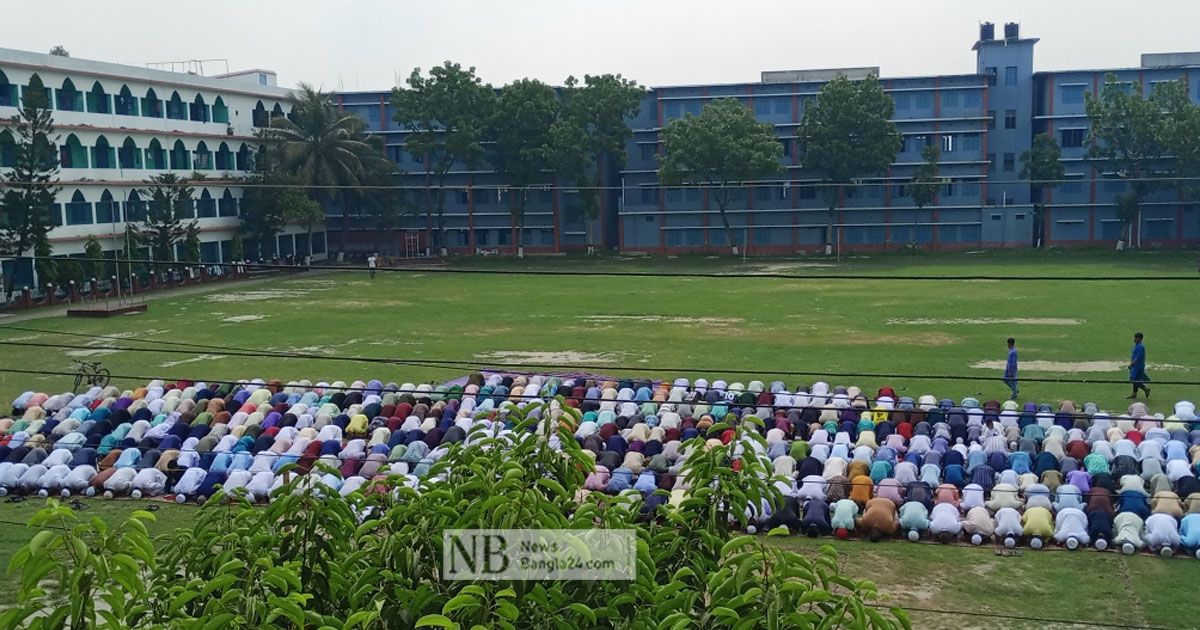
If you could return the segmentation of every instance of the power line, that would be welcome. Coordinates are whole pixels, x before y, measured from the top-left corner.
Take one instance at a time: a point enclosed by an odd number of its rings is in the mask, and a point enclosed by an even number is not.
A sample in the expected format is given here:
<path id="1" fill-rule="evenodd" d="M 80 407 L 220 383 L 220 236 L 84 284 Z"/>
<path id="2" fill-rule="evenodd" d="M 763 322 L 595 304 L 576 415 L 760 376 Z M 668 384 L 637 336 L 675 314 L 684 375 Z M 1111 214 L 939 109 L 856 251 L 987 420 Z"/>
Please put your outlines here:
<path id="1" fill-rule="evenodd" d="M 909 275 L 850 273 L 822 273 L 800 274 L 774 272 L 750 273 L 700 272 L 696 271 L 674 272 L 636 271 L 497 269 L 480 269 L 419 267 L 377 267 L 376 271 L 385 272 L 435 274 L 512 275 L 582 277 L 686 278 L 737 279 L 838 280 L 931 281 L 935 282 L 964 281 L 1109 282 L 1179 281 L 1188 282 L 1200 281 L 1200 275 L 1154 276 L 1143 275 L 1111 276 L 977 275 Z M 272 263 L 244 262 L 191 262 L 140 260 L 135 259 L 38 256 L 12 256 L 10 260 L 44 260 L 87 262 L 163 267 L 233 267 L 257 269 L 363 271 L 363 267 L 351 267 L 343 265 L 292 265 Z"/>

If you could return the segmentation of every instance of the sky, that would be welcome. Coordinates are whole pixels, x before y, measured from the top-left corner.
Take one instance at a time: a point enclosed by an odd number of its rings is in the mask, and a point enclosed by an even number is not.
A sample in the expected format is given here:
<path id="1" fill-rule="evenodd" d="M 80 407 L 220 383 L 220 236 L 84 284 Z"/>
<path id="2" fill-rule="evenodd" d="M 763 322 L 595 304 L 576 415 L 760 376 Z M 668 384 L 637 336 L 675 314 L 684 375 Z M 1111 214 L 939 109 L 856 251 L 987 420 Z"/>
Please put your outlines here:
<path id="1" fill-rule="evenodd" d="M 276 70 L 281 87 L 303 81 L 328 90 L 384 90 L 417 67 L 427 68 L 449 59 L 475 68 L 484 81 L 499 86 L 524 76 L 559 85 L 569 75 L 619 73 L 648 86 L 757 81 L 762 70 L 879 66 L 883 77 L 975 72 L 973 45 L 981 21 L 1021 23 L 1021 36 L 1041 38 L 1035 50 L 1035 70 L 1138 66 L 1140 53 L 1200 50 L 1200 3 L 1186 0 L 842 0 L 824 2 L 761 0 L 427 0 L 420 2 L 373 0 L 207 0 L 200 2 L 129 0 L 43 0 L 6 4 L 3 47 L 45 52 L 60 43 L 75 57 L 130 64 L 197 59 L 227 59 L 231 70 L 261 68 Z M 206 74 L 223 72 L 224 63 L 207 63 Z"/>

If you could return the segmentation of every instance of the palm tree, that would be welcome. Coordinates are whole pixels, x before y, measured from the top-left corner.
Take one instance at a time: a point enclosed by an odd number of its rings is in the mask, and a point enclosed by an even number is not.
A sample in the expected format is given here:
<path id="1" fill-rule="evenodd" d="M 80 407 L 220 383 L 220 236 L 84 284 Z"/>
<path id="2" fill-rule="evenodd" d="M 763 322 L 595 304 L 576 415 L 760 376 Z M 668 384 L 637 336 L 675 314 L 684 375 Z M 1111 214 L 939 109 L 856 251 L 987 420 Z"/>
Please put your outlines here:
<path id="1" fill-rule="evenodd" d="M 299 179 L 300 185 L 308 187 L 312 196 L 332 201 L 339 197 L 342 205 L 342 226 L 338 246 L 344 252 L 346 234 L 349 230 L 351 189 L 346 187 L 360 186 L 369 162 L 387 161 L 377 143 L 369 141 L 365 122 L 356 115 L 338 111 L 327 94 L 301 82 L 295 91 L 296 103 L 291 117 L 276 116 L 263 134 L 264 138 L 275 151 L 280 167 Z"/>

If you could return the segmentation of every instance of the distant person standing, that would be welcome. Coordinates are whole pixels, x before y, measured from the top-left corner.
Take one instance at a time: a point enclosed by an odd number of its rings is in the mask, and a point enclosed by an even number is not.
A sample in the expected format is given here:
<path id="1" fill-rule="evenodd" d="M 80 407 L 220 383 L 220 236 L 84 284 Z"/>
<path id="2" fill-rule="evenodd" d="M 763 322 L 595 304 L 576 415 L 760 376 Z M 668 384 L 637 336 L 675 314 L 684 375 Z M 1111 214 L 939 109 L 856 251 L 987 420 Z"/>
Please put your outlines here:
<path id="1" fill-rule="evenodd" d="M 1130 362 L 1128 367 L 1129 373 L 1129 378 L 1132 384 L 1132 394 L 1127 399 L 1136 399 L 1139 389 L 1144 390 L 1147 398 L 1150 396 L 1150 389 L 1145 383 L 1151 380 L 1145 372 L 1145 360 L 1146 352 L 1143 343 L 1143 333 L 1137 332 L 1134 336 L 1134 344 L 1132 349 Z"/>
<path id="2" fill-rule="evenodd" d="M 1016 400 L 1019 394 L 1017 377 L 1018 369 L 1018 355 L 1015 346 L 1015 338 L 1011 337 L 1007 339 L 1008 352 L 1006 365 L 1004 373 L 1003 382 L 1010 388 L 1011 392 L 1010 400 Z"/>
<path id="3" fill-rule="evenodd" d="M 377 266 L 377 255 L 373 253 L 367 258 L 367 264 L 369 271 L 369 276 L 372 280 L 375 278 Z"/>

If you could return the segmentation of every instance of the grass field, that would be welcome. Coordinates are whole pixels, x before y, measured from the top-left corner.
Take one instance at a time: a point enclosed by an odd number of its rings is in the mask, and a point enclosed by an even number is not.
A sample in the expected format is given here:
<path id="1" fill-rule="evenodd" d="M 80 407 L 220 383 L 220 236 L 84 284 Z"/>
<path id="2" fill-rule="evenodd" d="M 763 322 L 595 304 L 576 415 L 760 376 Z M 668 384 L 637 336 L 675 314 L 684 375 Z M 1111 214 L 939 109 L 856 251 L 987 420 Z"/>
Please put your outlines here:
<path id="1" fill-rule="evenodd" d="M 1025 377 L 1122 379 L 1134 330 L 1145 331 L 1151 376 L 1157 380 L 1200 380 L 1200 293 L 1192 281 L 1070 282 L 1055 277 L 1155 275 L 1199 279 L 1194 252 L 1043 252 L 1011 251 L 844 259 L 802 258 L 741 261 L 724 258 L 587 258 L 473 259 L 451 262 L 452 267 L 494 271 L 488 274 L 382 273 L 372 282 L 363 270 L 294 277 L 153 301 L 147 314 L 100 321 L 47 318 L 13 324 L 64 332 L 121 336 L 165 348 L 178 341 L 265 351 L 258 357 L 222 356 L 220 350 L 188 350 L 182 355 L 111 350 L 115 342 L 0 329 L 0 340 L 76 344 L 75 350 L 0 345 L 0 368 L 70 370 L 73 357 L 99 360 L 115 374 L 212 379 L 260 378 L 346 380 L 443 381 L 465 374 L 466 369 L 272 358 L 272 352 L 288 351 L 368 357 L 455 360 L 495 365 L 513 361 L 601 365 L 606 374 L 754 380 L 721 370 L 748 369 L 767 382 L 785 371 L 996 376 L 995 382 L 952 382 L 915 378 L 825 378 L 832 383 L 857 384 L 869 391 L 888 384 L 907 395 L 1006 397 L 999 369 L 983 362 L 1003 362 L 1005 337 L 1017 336 Z M 846 542 L 837 544 L 848 573 L 880 582 L 886 602 L 921 607 L 1014 613 L 1086 621 L 1189 627 L 1196 625 L 1194 584 L 1200 579 L 1200 562 L 1090 553 L 1026 552 L 1019 557 L 997 557 L 988 549 Z M 1021 399 L 1095 401 L 1112 412 L 1125 410 L 1125 385 L 1025 383 Z M 1047 279 L 1021 282 L 755 278 L 741 273 L 1034 276 Z M 69 377 L 0 374 L 0 399 L 7 401 L 29 388 L 52 392 L 71 388 Z M 667 272 L 717 272 L 729 278 L 521 276 L 515 270 Z M 1035 627 L 1013 621 L 914 613 L 917 627 Z M 1154 386 L 1151 411 L 1166 411 L 1175 400 L 1200 397 L 1200 387 Z M 0 536 L 0 563 L 4 563 L 29 531 L 9 526 Z M 158 531 L 188 521 L 187 507 L 163 506 Z M 0 506 L 0 521 L 25 521 L 36 502 Z M 97 503 L 96 514 L 112 519 L 145 502 Z M 811 550 L 816 543 L 797 537 L 782 543 Z M 818 378 L 779 376 L 792 387 Z M 649 367 L 689 368 L 679 372 L 642 371 Z M 142 383 L 116 380 L 122 388 Z"/>
<path id="2" fill-rule="evenodd" d="M 1017 337 L 1025 377 L 1122 379 L 1134 330 L 1145 331 L 1151 377 L 1157 380 L 1200 380 L 1200 293 L 1192 282 L 934 281 L 754 278 L 570 277 L 515 275 L 517 269 L 814 274 L 1112 276 L 1165 275 L 1198 279 L 1191 253 L 1012 252 L 876 257 L 831 262 L 818 258 L 739 261 L 721 258 L 642 259 L 604 258 L 472 259 L 454 264 L 492 270 L 496 274 L 382 273 L 372 282 L 360 271 L 281 279 L 248 287 L 226 287 L 213 294 L 155 300 L 147 314 L 104 321 L 45 319 L 16 324 L 72 333 L 116 335 L 167 345 L 179 341 L 267 351 L 257 357 L 223 357 L 214 349 L 175 354 L 111 351 L 109 341 L 0 330 L 0 340 L 78 344 L 78 349 L 0 346 L 3 367 L 69 371 L 74 357 L 101 361 L 115 374 L 216 379 L 259 377 L 396 381 L 449 380 L 465 369 L 272 358 L 271 351 L 287 350 L 382 358 L 450 359 L 492 365 L 515 362 L 601 364 L 611 373 L 752 380 L 721 370 L 748 369 L 768 381 L 784 371 L 995 376 L 997 381 L 963 382 L 892 378 L 826 378 L 831 382 L 860 385 L 869 392 L 886 383 L 909 395 L 1006 397 L 1007 389 L 998 381 L 1008 335 Z M 1124 385 L 1025 383 L 1022 398 L 1092 400 L 1115 412 L 1126 408 Z M 0 374 L 0 399 L 9 400 L 25 389 L 69 390 L 69 377 Z M 1184 386 L 1154 387 L 1152 409 L 1197 394 Z M 689 368 L 683 373 L 641 372 L 646 367 Z M 819 378 L 779 376 L 791 386 Z"/>

